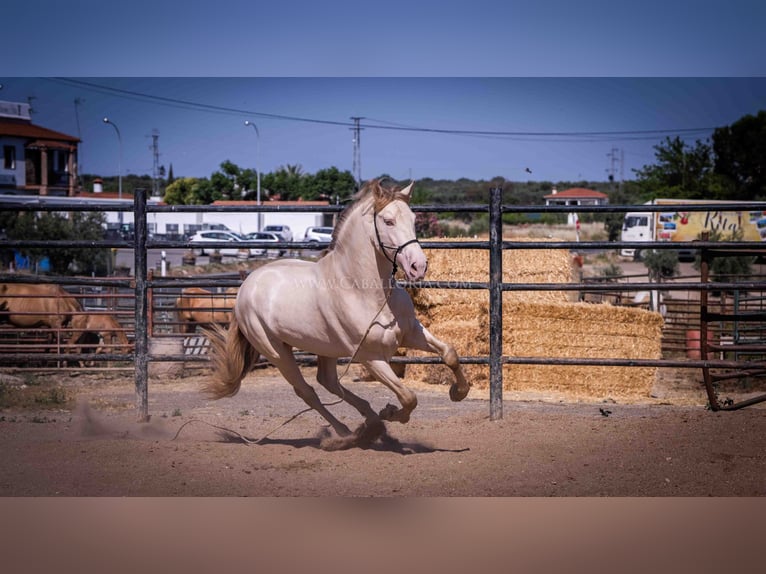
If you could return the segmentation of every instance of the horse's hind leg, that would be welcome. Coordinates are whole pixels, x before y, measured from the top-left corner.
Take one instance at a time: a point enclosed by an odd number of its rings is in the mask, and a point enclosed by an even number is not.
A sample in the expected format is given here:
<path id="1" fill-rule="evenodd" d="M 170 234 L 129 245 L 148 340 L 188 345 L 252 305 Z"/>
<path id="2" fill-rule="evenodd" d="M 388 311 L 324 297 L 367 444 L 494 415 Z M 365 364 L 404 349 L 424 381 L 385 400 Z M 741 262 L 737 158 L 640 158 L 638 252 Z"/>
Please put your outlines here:
<path id="1" fill-rule="evenodd" d="M 318 357 L 317 381 L 326 389 L 352 406 L 366 419 L 354 432 L 358 447 L 371 444 L 385 432 L 385 427 L 381 419 L 368 402 L 341 385 L 337 373 L 337 362 L 336 358 Z"/>
<path id="2" fill-rule="evenodd" d="M 337 360 L 333 358 L 323 357 L 318 357 L 317 381 L 330 392 L 343 400 L 355 408 L 365 419 L 377 418 L 377 415 L 368 402 L 341 385 L 337 373 Z"/>
<path id="3" fill-rule="evenodd" d="M 288 347 L 277 357 L 270 358 L 270 360 L 279 370 L 284 377 L 293 387 L 296 394 L 310 407 L 318 412 L 333 428 L 338 435 L 342 437 L 350 435 L 351 432 L 349 428 L 330 413 L 328 409 L 324 406 L 313 388 L 306 382 L 290 349 Z"/>
<path id="4" fill-rule="evenodd" d="M 405 423 L 409 421 L 410 415 L 417 405 L 417 398 L 415 394 L 403 385 L 392 369 L 388 362 L 381 360 L 363 362 L 365 366 L 376 379 L 385 385 L 395 393 L 402 407 L 398 409 L 393 405 L 389 404 L 378 415 L 384 420 L 400 422 Z"/>
<path id="5" fill-rule="evenodd" d="M 471 386 L 465 378 L 457 353 L 451 345 L 437 338 L 424 327 L 418 323 L 418 328 L 408 333 L 405 337 L 402 346 L 409 348 L 436 353 L 440 355 L 445 363 L 453 372 L 456 379 L 454 383 L 450 386 L 449 395 L 452 401 L 460 401 L 467 396 Z"/>

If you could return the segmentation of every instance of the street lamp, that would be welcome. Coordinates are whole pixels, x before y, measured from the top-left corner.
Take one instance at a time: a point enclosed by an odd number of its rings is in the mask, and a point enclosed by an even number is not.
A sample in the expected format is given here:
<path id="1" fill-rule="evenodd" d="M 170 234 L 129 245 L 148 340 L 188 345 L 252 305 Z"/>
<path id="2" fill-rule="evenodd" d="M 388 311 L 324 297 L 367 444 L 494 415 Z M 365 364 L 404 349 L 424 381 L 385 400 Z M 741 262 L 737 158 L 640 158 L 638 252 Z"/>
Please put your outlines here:
<path id="1" fill-rule="evenodd" d="M 122 175 L 121 171 L 122 155 L 122 143 L 121 136 L 120 132 L 118 128 L 108 117 L 103 117 L 103 123 L 112 125 L 115 130 L 117 134 L 119 146 L 118 173 L 118 199 L 122 201 Z M 118 215 L 120 226 L 122 229 L 123 217 L 123 212 L 119 210 Z"/>
<path id="2" fill-rule="evenodd" d="M 260 206 L 261 204 L 261 194 L 260 175 L 260 171 L 258 168 L 258 147 L 260 136 L 259 131 L 255 123 L 249 120 L 244 121 L 245 126 L 252 126 L 255 131 L 256 135 L 256 143 L 255 166 L 257 181 L 257 186 L 256 195 L 257 205 Z M 257 219 L 258 223 L 258 231 L 261 231 L 261 219 L 262 215 L 259 210 Z"/>

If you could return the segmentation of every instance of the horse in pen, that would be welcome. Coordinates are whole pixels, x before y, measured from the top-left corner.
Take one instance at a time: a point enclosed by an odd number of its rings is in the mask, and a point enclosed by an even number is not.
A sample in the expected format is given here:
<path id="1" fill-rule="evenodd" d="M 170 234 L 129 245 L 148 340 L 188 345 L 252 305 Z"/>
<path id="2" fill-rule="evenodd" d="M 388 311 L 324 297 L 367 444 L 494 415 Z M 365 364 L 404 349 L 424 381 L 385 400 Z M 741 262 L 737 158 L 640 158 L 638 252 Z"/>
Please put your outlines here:
<path id="1" fill-rule="evenodd" d="M 74 340 L 77 346 L 74 352 L 81 353 L 108 354 L 126 354 L 131 352 L 132 348 L 125 330 L 120 324 L 115 317 L 109 314 L 92 312 L 79 316 L 75 323 L 76 330 Z M 86 361 L 83 366 L 94 366 L 95 361 Z"/>
<path id="2" fill-rule="evenodd" d="M 195 333 L 197 326 L 208 327 L 217 324 L 229 324 L 231 317 L 231 312 L 236 301 L 237 287 L 228 288 L 224 293 L 215 293 L 199 287 L 189 287 L 184 289 L 181 294 L 176 300 L 176 310 L 180 332 L 190 334 Z"/>
<path id="3" fill-rule="evenodd" d="M 94 353 L 128 353 L 131 347 L 125 331 L 112 315 L 85 311 L 76 297 L 57 284 L 38 284 L 8 283 L 0 285 L 0 323 L 7 323 L 19 329 L 38 332 L 52 338 L 50 352 Z"/>
<path id="4" fill-rule="evenodd" d="M 337 434 L 322 440 L 322 447 L 330 450 L 369 445 L 385 433 L 385 421 L 407 422 L 418 403 L 416 395 L 401 382 L 388 363 L 398 348 L 403 347 L 438 353 L 456 376 L 448 394 L 454 402 L 464 399 L 470 390 L 454 348 L 435 337 L 417 320 L 410 295 L 393 279 L 399 267 L 408 281 L 420 281 L 425 275 L 428 262 L 415 234 L 415 216 L 409 206 L 413 183 L 402 189 L 384 187 L 378 179 L 367 183 L 340 216 L 326 254 L 316 262 L 297 260 L 274 261 L 250 273 L 240 288 L 229 327 L 213 326 L 207 333 L 211 343 L 212 379 L 205 388 L 212 397 L 219 398 L 236 395 L 243 380 L 261 356 L 272 363 L 293 387 L 296 394 L 327 421 Z M 389 404 L 376 413 L 368 402 L 342 385 L 337 370 L 338 359 L 344 357 L 361 363 L 374 378 L 394 392 L 401 406 Z M 356 409 L 365 421 L 353 432 L 331 413 L 302 375 L 293 353 L 295 348 L 317 355 L 317 382 L 330 392 Z"/>

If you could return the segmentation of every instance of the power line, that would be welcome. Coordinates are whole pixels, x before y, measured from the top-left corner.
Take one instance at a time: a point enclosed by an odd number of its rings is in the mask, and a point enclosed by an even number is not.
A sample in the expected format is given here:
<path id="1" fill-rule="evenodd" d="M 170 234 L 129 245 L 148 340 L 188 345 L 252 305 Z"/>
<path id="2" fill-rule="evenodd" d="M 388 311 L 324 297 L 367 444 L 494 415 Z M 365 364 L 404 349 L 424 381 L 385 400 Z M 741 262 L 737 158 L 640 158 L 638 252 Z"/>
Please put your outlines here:
<path id="1" fill-rule="evenodd" d="M 489 130 L 468 130 L 445 128 L 433 128 L 396 124 L 392 122 L 362 124 L 352 117 L 353 122 L 320 119 L 270 113 L 220 106 L 121 89 L 85 81 L 66 78 L 50 78 L 49 80 L 122 97 L 185 109 L 214 113 L 255 116 L 269 119 L 340 126 L 355 129 L 370 129 L 463 136 L 475 136 L 498 137 L 524 140 L 537 139 L 548 141 L 603 141 L 655 139 L 663 135 L 690 135 L 708 133 L 717 128 L 714 127 L 644 130 L 549 132 Z"/>

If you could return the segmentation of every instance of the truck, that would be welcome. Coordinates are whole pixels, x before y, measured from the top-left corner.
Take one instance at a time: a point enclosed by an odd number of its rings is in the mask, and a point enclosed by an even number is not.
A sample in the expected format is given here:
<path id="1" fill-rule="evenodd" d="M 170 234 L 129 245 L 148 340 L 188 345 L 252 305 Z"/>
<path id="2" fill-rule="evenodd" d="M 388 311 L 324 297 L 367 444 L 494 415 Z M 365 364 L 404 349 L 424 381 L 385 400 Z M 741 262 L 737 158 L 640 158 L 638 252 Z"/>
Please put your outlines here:
<path id="1" fill-rule="evenodd" d="M 626 242 L 693 242 L 699 240 L 703 232 L 717 232 L 724 238 L 730 239 L 736 233 L 740 233 L 739 241 L 766 242 L 766 202 L 761 210 L 744 209 L 740 211 L 721 211 L 716 205 L 743 203 L 752 208 L 753 202 L 671 199 L 654 199 L 644 205 L 668 206 L 666 211 L 641 211 L 625 213 L 621 235 L 621 241 Z M 678 247 L 679 261 L 695 261 L 696 249 L 690 245 Z M 637 260 L 642 260 L 642 249 L 622 248 L 619 255 Z M 704 205 L 710 208 L 703 211 L 692 211 L 684 210 L 684 206 Z"/>

